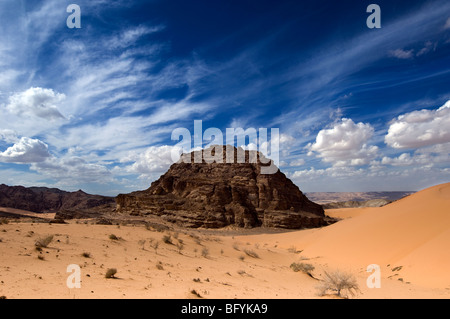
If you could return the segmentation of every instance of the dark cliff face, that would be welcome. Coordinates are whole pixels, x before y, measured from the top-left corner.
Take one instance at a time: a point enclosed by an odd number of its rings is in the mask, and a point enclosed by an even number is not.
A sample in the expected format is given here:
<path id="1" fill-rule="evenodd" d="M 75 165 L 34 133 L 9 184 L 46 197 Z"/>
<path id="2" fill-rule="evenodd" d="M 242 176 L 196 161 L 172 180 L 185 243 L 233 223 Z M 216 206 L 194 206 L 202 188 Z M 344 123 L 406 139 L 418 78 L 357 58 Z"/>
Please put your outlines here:
<path id="1" fill-rule="evenodd" d="M 66 192 L 58 189 L 52 188 L 36 187 L 26 188 L 22 186 L 14 186 L 0 185 L 0 206 L 26 210 L 39 213 L 48 212 L 56 212 L 61 210 L 74 209 L 88 209 L 103 205 L 114 203 L 114 198 L 97 195 L 93 195 L 87 194 L 81 191 L 73 192 Z"/>
<path id="2" fill-rule="evenodd" d="M 172 165 L 169 170 L 156 181 L 146 190 L 125 195 L 121 194 L 116 198 L 117 210 L 123 213 L 142 216 L 151 214 L 160 216 L 169 221 L 175 222 L 186 227 L 199 227 L 216 228 L 231 225 L 250 228 L 258 226 L 292 228 L 293 229 L 324 226 L 328 223 L 324 217 L 324 212 L 321 206 L 310 201 L 291 180 L 278 170 L 273 174 L 261 174 L 261 168 L 266 164 L 260 161 L 259 153 L 246 151 L 243 162 L 237 163 L 236 148 L 234 156 L 229 157 L 231 164 L 225 160 L 226 148 L 222 146 L 224 163 L 209 163 L 204 160 L 198 163 L 193 163 L 196 156 L 205 156 L 204 152 L 212 153 L 210 149 L 186 154 L 179 162 Z M 192 162 L 182 162 L 190 158 Z"/>

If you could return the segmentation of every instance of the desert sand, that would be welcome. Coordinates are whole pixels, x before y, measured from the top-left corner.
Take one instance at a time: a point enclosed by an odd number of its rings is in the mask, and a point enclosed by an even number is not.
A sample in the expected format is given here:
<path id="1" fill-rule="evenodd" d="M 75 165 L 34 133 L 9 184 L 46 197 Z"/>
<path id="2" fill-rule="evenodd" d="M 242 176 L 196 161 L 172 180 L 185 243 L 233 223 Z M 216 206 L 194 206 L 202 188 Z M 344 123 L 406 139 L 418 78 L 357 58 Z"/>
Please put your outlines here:
<path id="1" fill-rule="evenodd" d="M 0 225 L 0 295 L 9 299 L 24 298 L 200 298 L 191 292 L 195 290 L 202 298 L 238 299 L 247 298 L 337 298 L 331 294 L 319 297 L 317 288 L 327 271 L 341 270 L 351 273 L 356 279 L 360 290 L 353 298 L 450 298 L 450 183 L 428 188 L 384 207 L 343 209 L 328 214 L 343 219 L 332 225 L 317 229 L 282 232 L 257 228 L 248 232 L 231 228 L 216 230 L 196 230 L 176 228 L 160 232 L 137 225 L 96 225 L 89 221 L 71 221 L 66 224 L 36 223 L 31 221 L 11 222 Z M 372 263 L 381 267 L 381 288 L 367 288 L 366 281 L 369 275 L 366 269 Z M 81 288 L 68 288 L 66 282 L 69 275 L 67 268 L 71 263 L 81 266 Z M 302 272 L 294 272 L 289 266 L 293 263 L 310 263 L 314 268 L 309 275 Z M 40 251 L 35 250 L 35 241 L 52 234 L 52 242 Z M 109 268 L 117 268 L 115 278 L 108 279 L 104 276 Z M 162 242 L 164 236 L 170 236 L 171 243 Z M 152 247 L 156 241 L 160 244 L 156 250 Z M 109 239 L 112 234 L 119 239 Z"/>

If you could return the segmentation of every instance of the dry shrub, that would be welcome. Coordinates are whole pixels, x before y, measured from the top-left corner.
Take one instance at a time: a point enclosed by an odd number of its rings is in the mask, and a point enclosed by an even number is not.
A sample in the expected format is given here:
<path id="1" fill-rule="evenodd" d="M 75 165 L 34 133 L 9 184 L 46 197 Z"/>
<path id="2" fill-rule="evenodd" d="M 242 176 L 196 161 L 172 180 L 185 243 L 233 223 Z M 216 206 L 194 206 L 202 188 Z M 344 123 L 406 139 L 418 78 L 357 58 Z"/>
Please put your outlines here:
<path id="1" fill-rule="evenodd" d="M 253 258 L 260 258 L 258 254 L 252 250 L 244 249 L 245 254 Z"/>
<path id="2" fill-rule="evenodd" d="M 155 250 L 155 254 L 157 254 L 157 251 L 159 247 L 159 243 L 158 241 L 154 241 L 152 238 L 150 241 L 150 247 L 154 249 Z"/>
<path id="3" fill-rule="evenodd" d="M 201 255 L 206 258 L 209 256 L 209 249 L 205 247 L 202 249 Z"/>
<path id="4" fill-rule="evenodd" d="M 331 273 L 325 272 L 325 278 L 320 286 L 318 287 L 319 291 L 319 295 L 322 296 L 330 292 L 334 293 L 338 296 L 344 298 L 348 298 L 350 294 L 351 296 L 355 296 L 359 289 L 358 285 L 355 278 L 350 274 L 339 271 L 336 271 Z"/>
<path id="5" fill-rule="evenodd" d="M 35 242 L 35 246 L 38 248 L 46 248 L 51 243 L 53 239 L 53 235 L 50 235 L 44 238 L 40 238 Z"/>
<path id="6" fill-rule="evenodd" d="M 167 244 L 173 244 L 172 240 L 170 235 L 164 235 L 162 239 L 163 242 Z"/>
<path id="7" fill-rule="evenodd" d="M 204 298 L 199 294 L 201 293 L 199 293 L 194 289 L 192 289 L 191 291 L 191 295 L 192 294 L 199 298 Z"/>
<path id="8" fill-rule="evenodd" d="M 115 234 L 111 234 L 110 236 L 109 234 L 109 239 L 112 240 L 119 240 L 119 236 L 118 238 Z"/>
<path id="9" fill-rule="evenodd" d="M 184 246 L 183 242 L 178 242 L 176 245 L 177 249 L 179 254 L 181 254 L 181 252 L 184 248 Z"/>
<path id="10" fill-rule="evenodd" d="M 109 268 L 111 269 L 108 269 L 105 275 L 105 278 L 115 278 L 115 274 L 117 273 L 117 269 L 113 268 Z"/>
<path id="11" fill-rule="evenodd" d="M 312 277 L 311 272 L 316 268 L 312 265 L 307 263 L 292 263 L 290 266 L 291 269 L 295 272 L 299 272 L 299 271 L 307 274 Z"/>

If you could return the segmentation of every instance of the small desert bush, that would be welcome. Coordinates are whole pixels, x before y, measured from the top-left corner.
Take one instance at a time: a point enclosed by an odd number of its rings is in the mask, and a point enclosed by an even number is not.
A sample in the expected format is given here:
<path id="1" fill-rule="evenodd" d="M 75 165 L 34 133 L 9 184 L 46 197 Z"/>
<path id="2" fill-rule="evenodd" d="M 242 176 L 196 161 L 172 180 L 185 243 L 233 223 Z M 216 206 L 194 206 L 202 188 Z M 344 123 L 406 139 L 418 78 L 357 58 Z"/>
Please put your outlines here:
<path id="1" fill-rule="evenodd" d="M 45 261 L 45 257 L 42 255 L 38 255 L 37 259 L 38 257 L 38 259 L 43 261 L 44 259 Z"/>
<path id="2" fill-rule="evenodd" d="M 355 278 L 350 274 L 339 271 L 336 271 L 332 273 L 325 272 L 325 278 L 321 285 L 318 287 L 319 291 L 319 295 L 322 296 L 330 292 L 334 293 L 338 296 L 344 298 L 348 298 L 349 294 L 353 297 L 359 290 L 358 286 Z"/>
<path id="3" fill-rule="evenodd" d="M 51 243 L 53 239 L 53 235 L 49 235 L 44 238 L 40 238 L 35 242 L 35 246 L 38 248 L 46 248 Z"/>
<path id="4" fill-rule="evenodd" d="M 176 245 L 177 249 L 179 254 L 181 254 L 181 252 L 184 248 L 184 246 L 183 242 L 178 242 Z"/>
<path id="5" fill-rule="evenodd" d="M 244 249 L 245 254 L 253 258 L 260 258 L 258 254 L 252 250 Z"/>
<path id="6" fill-rule="evenodd" d="M 238 274 L 242 276 L 253 277 L 252 275 L 243 270 L 240 270 L 236 272 L 238 273 Z"/>
<path id="7" fill-rule="evenodd" d="M 240 261 L 244 261 L 245 260 L 245 256 L 243 255 L 241 255 L 238 257 Z"/>
<path id="8" fill-rule="evenodd" d="M 159 262 L 156 264 L 156 268 L 159 270 L 164 270 L 164 268 L 161 262 Z"/>
<path id="9" fill-rule="evenodd" d="M 146 241 L 145 239 L 142 239 L 138 241 L 138 245 L 142 246 L 142 250 L 144 250 Z"/>
<path id="10" fill-rule="evenodd" d="M 111 269 L 108 269 L 105 275 L 105 278 L 115 278 L 115 274 L 117 273 L 117 269 L 113 268 L 109 268 Z"/>
<path id="11" fill-rule="evenodd" d="M 0 225 L 5 224 L 9 224 L 9 220 L 5 218 L 1 218 L 3 219 L 0 219 Z"/>
<path id="12" fill-rule="evenodd" d="M 82 257 L 89 258 L 91 258 L 91 254 L 88 252 L 83 252 L 82 255 Z"/>
<path id="13" fill-rule="evenodd" d="M 191 294 L 195 295 L 196 296 L 199 298 L 204 298 L 199 294 L 201 293 L 198 293 L 194 288 L 192 291 L 191 289 Z"/>
<path id="14" fill-rule="evenodd" d="M 109 237 L 110 240 L 119 240 L 119 236 L 118 238 L 115 234 L 110 234 Z"/>
<path id="15" fill-rule="evenodd" d="M 172 241 L 171 236 L 169 235 L 164 235 L 162 239 L 163 242 L 167 244 L 173 244 Z"/>
<path id="16" fill-rule="evenodd" d="M 202 257 L 203 257 L 207 258 L 209 255 L 209 249 L 205 247 L 201 250 L 203 251 L 201 253 Z"/>
<path id="17" fill-rule="evenodd" d="M 288 248 L 288 252 L 293 253 L 299 253 L 302 251 L 298 251 L 296 247 L 294 246 L 292 246 Z"/>
<path id="18" fill-rule="evenodd" d="M 159 247 L 159 243 L 158 241 L 154 241 L 153 238 L 150 242 L 150 247 L 154 249 L 155 250 L 155 254 L 157 254 L 157 251 Z"/>
<path id="19" fill-rule="evenodd" d="M 312 265 L 307 263 L 292 263 L 290 266 L 291 269 L 295 272 L 303 272 L 311 276 L 311 271 L 312 271 L 316 268 Z"/>

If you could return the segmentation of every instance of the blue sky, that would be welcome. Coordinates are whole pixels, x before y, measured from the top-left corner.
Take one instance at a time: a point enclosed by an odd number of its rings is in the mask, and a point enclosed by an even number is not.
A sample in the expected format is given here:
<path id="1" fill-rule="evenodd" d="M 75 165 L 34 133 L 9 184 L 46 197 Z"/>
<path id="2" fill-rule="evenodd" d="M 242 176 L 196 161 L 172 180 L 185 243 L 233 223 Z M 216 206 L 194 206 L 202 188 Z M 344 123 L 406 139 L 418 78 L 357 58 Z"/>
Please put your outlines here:
<path id="1" fill-rule="evenodd" d="M 417 190 L 450 180 L 450 2 L 446 1 L 185 1 L 160 0 L 144 1 L 6 0 L 0 3 L 0 183 L 29 186 L 38 185 L 110 195 L 146 188 L 173 163 L 170 154 L 177 141 L 171 141 L 172 130 L 182 126 L 193 132 L 194 120 L 203 120 L 203 128 L 216 127 L 225 132 L 226 128 L 280 128 L 280 168 L 304 191 L 374 191 Z M 68 29 L 66 7 L 73 2 L 81 7 L 81 29 Z M 373 2 L 381 7 L 381 29 L 368 29 L 366 7 Z"/>

